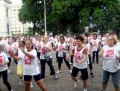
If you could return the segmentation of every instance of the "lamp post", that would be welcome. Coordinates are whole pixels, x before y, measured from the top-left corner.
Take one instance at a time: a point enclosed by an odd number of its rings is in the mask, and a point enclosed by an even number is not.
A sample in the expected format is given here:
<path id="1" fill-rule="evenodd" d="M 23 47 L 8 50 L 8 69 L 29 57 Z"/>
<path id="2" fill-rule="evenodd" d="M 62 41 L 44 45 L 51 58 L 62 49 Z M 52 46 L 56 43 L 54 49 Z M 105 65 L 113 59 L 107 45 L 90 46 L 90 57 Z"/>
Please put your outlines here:
<path id="1" fill-rule="evenodd" d="M 47 35 L 47 31 L 46 18 L 46 1 L 44 0 L 44 29 L 45 35 Z"/>

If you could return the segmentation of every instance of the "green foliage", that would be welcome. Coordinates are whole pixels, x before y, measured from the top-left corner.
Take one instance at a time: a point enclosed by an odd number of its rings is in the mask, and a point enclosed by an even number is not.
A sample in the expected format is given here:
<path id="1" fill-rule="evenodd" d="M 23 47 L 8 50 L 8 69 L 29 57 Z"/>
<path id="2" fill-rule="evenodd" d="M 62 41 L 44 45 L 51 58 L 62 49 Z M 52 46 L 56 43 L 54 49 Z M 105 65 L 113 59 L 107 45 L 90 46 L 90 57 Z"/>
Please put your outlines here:
<path id="1" fill-rule="evenodd" d="M 117 1 L 119 0 L 46 0 L 47 16 L 47 27 L 48 31 L 52 31 L 56 33 L 60 33 L 67 34 L 67 30 L 69 29 L 72 33 L 80 32 L 84 30 L 84 26 L 89 26 L 90 22 L 94 24 L 96 24 L 96 28 L 105 31 L 109 29 L 120 29 L 118 28 L 120 24 L 120 3 Z M 43 0 L 23 0 L 23 5 L 20 10 L 19 17 L 20 21 L 24 23 L 27 22 L 32 22 L 35 26 L 36 22 L 43 21 L 44 17 L 43 12 L 44 11 L 43 6 L 44 4 Z M 92 19 L 89 18 L 92 17 Z M 42 3 L 37 3 L 40 2 Z M 40 27 L 42 27 L 43 25 Z M 40 28 L 39 30 L 41 30 Z"/>

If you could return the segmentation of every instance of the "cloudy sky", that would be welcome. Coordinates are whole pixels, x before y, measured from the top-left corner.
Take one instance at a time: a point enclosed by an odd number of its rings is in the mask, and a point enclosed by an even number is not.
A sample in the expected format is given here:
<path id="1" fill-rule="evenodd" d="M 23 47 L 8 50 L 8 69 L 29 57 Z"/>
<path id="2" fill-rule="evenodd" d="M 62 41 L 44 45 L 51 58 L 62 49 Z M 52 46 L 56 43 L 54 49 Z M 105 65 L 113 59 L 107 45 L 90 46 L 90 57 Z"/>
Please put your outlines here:
<path id="1" fill-rule="evenodd" d="M 9 0 L 12 1 L 14 3 L 21 3 L 23 1 L 19 0 Z"/>

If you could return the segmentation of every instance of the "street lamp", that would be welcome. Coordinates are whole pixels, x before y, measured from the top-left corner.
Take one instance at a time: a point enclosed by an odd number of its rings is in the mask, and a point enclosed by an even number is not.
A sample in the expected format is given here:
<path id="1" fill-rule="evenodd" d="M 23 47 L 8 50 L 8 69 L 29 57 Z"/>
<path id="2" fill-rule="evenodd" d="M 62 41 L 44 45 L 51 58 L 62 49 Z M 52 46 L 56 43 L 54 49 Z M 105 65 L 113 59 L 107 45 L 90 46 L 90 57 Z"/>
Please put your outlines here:
<path id="1" fill-rule="evenodd" d="M 47 31 L 46 18 L 46 1 L 44 0 L 44 27 L 45 35 L 47 35 Z"/>

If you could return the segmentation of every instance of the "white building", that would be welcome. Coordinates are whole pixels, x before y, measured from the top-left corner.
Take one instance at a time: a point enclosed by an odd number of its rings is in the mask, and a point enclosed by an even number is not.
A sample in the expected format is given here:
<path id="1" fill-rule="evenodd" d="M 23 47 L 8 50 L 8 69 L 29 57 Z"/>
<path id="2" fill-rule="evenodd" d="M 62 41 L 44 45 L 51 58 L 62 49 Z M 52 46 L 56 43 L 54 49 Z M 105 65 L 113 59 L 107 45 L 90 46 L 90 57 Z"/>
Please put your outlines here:
<path id="1" fill-rule="evenodd" d="M 9 13 L 8 12 L 9 8 L 9 4 L 13 3 L 9 0 L 0 0 L 0 37 L 3 36 L 7 36 L 11 35 L 11 33 L 9 29 L 9 21 L 8 17 Z"/>
<path id="2" fill-rule="evenodd" d="M 11 30 L 12 34 L 17 35 L 22 34 L 26 34 L 28 31 L 28 27 L 31 27 L 31 24 L 30 23 L 22 24 L 19 20 L 18 13 L 19 15 L 19 9 L 20 9 L 22 4 L 12 4 L 10 5 L 9 14 L 10 28 L 10 32 Z"/>

